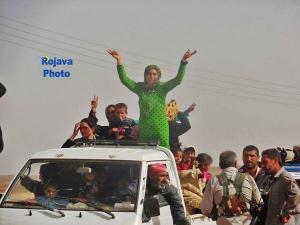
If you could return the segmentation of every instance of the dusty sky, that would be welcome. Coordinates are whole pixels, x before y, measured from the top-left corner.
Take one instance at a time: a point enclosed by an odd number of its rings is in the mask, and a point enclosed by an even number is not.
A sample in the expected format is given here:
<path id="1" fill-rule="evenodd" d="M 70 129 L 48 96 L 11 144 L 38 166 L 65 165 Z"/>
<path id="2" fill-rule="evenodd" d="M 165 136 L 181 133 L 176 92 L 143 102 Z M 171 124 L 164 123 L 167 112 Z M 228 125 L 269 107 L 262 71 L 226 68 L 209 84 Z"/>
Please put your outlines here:
<path id="1" fill-rule="evenodd" d="M 261 149 L 276 146 L 291 147 L 296 144 L 300 144 L 299 120 L 300 106 L 300 43 L 300 1 L 274 0 L 236 1 L 197 0 L 183 1 L 174 0 L 92 1 L 32 1 L 0 0 L 0 80 L 7 88 L 7 94 L 0 99 L 0 123 L 4 134 L 5 148 L 0 155 L 0 174 L 15 173 L 30 155 L 40 150 L 59 147 L 71 134 L 75 123 L 88 115 L 91 97 L 98 94 L 100 101 L 98 115 L 100 124 L 105 125 L 104 109 L 107 104 L 121 102 L 128 103 L 130 117 L 138 119 L 137 97 L 120 84 L 113 59 L 104 52 L 107 47 L 119 49 L 123 56 L 125 65 L 131 77 L 137 81 L 142 81 L 144 67 L 149 64 L 158 64 L 161 68 L 163 81 L 175 76 L 180 59 L 187 48 L 199 50 L 197 54 L 189 61 L 183 83 L 169 94 L 167 99 L 176 98 L 182 110 L 194 102 L 198 105 L 190 117 L 192 129 L 182 137 L 183 145 L 194 145 L 199 152 L 207 152 L 213 156 L 217 165 L 219 152 L 228 149 L 236 150 L 241 158 L 241 149 L 248 144 L 255 144 Z M 73 59 L 73 65 L 49 68 L 56 71 L 66 70 L 71 72 L 70 78 L 43 78 L 43 71 L 47 66 L 40 65 L 42 56 L 55 57 L 65 57 Z"/>

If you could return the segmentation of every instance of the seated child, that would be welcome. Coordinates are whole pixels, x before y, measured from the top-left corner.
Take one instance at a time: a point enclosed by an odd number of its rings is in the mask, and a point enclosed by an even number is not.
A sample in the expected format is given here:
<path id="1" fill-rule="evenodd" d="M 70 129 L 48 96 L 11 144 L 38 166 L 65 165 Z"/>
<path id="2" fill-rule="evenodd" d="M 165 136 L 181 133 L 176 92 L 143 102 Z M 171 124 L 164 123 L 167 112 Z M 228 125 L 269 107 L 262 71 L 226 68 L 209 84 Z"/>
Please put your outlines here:
<path id="1" fill-rule="evenodd" d="M 66 208 L 67 206 L 70 202 L 65 198 L 58 196 L 58 190 L 59 192 L 57 185 L 54 183 L 50 183 L 45 185 L 44 186 L 44 194 L 45 195 L 36 197 L 36 202 L 37 204 L 49 209 Z"/>
<path id="2" fill-rule="evenodd" d="M 181 164 L 182 170 L 187 170 L 192 169 L 194 165 L 195 153 L 195 148 L 193 147 L 187 147 L 189 148 L 185 148 L 183 158 L 183 162 Z"/>
<path id="3" fill-rule="evenodd" d="M 179 148 L 178 149 L 174 151 L 174 156 L 176 164 L 177 170 L 178 171 L 182 170 L 182 166 L 180 165 L 182 165 L 182 161 L 183 155 L 184 154 L 182 150 Z"/>

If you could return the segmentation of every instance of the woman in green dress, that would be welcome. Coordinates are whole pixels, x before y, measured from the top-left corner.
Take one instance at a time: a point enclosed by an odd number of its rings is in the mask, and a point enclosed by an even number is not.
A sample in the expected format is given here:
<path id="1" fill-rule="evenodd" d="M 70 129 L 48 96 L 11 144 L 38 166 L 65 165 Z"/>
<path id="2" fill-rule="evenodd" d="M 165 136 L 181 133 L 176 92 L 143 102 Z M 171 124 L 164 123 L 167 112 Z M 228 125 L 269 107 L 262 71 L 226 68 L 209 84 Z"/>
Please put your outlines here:
<path id="1" fill-rule="evenodd" d="M 166 82 L 160 82 L 161 72 L 158 66 L 154 65 L 150 65 L 145 68 L 144 75 L 144 82 L 136 82 L 129 78 L 122 63 L 122 58 L 119 52 L 114 50 L 108 49 L 107 51 L 117 62 L 117 68 L 120 80 L 127 88 L 138 95 L 139 99 L 139 107 L 140 111 L 139 124 L 139 139 L 144 140 L 154 140 L 159 141 L 161 146 L 169 148 L 169 127 L 165 109 L 165 102 L 167 93 L 180 84 L 183 78 L 187 61 L 196 51 L 191 52 L 190 50 L 186 51 L 182 58 L 177 75 L 176 77 Z"/>

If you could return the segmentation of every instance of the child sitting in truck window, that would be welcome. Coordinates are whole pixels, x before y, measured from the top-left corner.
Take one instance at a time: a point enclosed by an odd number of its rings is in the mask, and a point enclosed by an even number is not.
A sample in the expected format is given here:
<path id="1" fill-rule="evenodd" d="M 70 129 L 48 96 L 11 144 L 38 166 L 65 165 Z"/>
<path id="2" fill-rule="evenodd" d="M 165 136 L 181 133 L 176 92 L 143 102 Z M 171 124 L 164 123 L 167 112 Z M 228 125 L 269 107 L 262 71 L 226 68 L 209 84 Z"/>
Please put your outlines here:
<path id="1" fill-rule="evenodd" d="M 31 177 L 27 175 L 25 176 L 21 176 L 20 181 L 22 186 L 24 187 L 31 192 L 34 193 L 35 197 L 42 196 L 44 195 L 44 185 L 50 182 L 53 182 L 56 170 L 56 165 L 53 163 L 45 163 L 40 166 L 39 173 L 39 180 L 32 179 Z"/>
<path id="2" fill-rule="evenodd" d="M 58 186 L 54 183 L 51 183 L 44 185 L 44 194 L 43 196 L 39 196 L 34 199 L 27 200 L 27 202 L 32 203 L 36 203 L 41 206 L 45 208 L 49 209 L 66 208 L 67 206 L 70 202 L 65 198 L 58 196 L 58 191 L 59 193 Z"/>

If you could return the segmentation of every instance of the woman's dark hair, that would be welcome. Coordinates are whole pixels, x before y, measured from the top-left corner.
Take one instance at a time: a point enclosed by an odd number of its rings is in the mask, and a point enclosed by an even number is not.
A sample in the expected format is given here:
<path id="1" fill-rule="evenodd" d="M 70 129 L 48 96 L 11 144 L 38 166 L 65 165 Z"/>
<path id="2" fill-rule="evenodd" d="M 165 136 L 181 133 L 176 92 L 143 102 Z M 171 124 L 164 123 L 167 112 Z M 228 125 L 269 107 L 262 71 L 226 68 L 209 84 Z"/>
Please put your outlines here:
<path id="1" fill-rule="evenodd" d="M 105 111 L 106 114 L 109 108 L 113 108 L 116 109 L 116 106 L 113 104 L 109 104 L 111 105 L 106 106 Z"/>
<path id="2" fill-rule="evenodd" d="M 85 118 L 80 121 L 82 123 L 83 122 L 87 124 L 88 124 L 88 125 L 91 129 L 95 129 L 95 125 L 94 122 L 91 122 L 93 121 L 88 118 Z"/>

